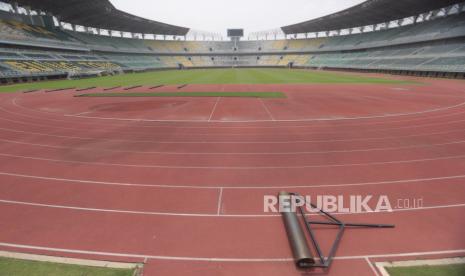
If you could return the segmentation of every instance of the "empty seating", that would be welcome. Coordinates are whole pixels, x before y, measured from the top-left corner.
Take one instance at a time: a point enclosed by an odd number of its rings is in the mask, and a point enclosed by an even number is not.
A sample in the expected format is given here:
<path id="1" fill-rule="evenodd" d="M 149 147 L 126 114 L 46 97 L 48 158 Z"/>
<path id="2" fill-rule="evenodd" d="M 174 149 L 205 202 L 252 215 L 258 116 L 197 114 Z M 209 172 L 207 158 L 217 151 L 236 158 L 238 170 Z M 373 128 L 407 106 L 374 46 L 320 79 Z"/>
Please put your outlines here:
<path id="1" fill-rule="evenodd" d="M 152 40 L 133 38 L 114 37 L 56 29 L 51 30 L 10 20 L 0 20 L 0 34 L 2 39 L 9 40 L 9 45 L 15 45 L 13 41 L 22 40 L 21 44 L 30 43 L 30 48 L 22 46 L 18 48 L 5 46 L 0 51 L 0 67 L 2 75 L 13 73 L 20 75 L 48 74 L 91 71 L 141 70 L 159 68 L 198 67 L 263 66 L 287 66 L 291 63 L 298 67 L 404 70 L 458 72 L 465 72 L 465 13 L 459 14 L 411 25 L 366 33 L 319 38 L 255 41 L 214 41 Z M 31 46 L 38 46 L 43 49 L 44 45 L 57 50 L 41 50 Z"/>

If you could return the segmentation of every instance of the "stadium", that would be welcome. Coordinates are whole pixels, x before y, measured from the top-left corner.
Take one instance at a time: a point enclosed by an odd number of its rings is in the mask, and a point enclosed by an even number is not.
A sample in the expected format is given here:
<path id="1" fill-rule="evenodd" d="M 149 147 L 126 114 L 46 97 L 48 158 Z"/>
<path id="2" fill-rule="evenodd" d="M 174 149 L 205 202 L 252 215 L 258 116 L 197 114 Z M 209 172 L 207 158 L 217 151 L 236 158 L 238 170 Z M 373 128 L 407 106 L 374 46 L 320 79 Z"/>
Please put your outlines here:
<path id="1" fill-rule="evenodd" d="M 368 0 L 334 13 L 266 31 L 246 34 L 244 29 L 228 28 L 226 36 L 138 16 L 119 9 L 109 0 L 0 0 L 0 275 L 16 276 L 95 275 L 215 275 L 465 275 L 465 2 L 461 0 Z"/>

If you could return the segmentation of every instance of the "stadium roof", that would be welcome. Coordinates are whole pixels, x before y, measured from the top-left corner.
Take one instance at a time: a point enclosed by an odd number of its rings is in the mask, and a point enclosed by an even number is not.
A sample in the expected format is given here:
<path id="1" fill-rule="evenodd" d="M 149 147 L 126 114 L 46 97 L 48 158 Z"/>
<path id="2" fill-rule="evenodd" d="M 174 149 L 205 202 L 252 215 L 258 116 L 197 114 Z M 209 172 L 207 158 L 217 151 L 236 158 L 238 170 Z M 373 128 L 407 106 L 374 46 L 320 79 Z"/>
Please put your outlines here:
<path id="1" fill-rule="evenodd" d="M 368 0 L 358 5 L 334 14 L 293 25 L 282 27 L 283 33 L 288 34 L 309 33 L 345 29 L 371 25 L 409 17 L 455 4 L 463 2 L 465 0 Z"/>
<path id="2" fill-rule="evenodd" d="M 60 18 L 60 20 L 65 22 L 78 25 L 118 31 L 137 33 L 184 36 L 188 33 L 189 29 L 187 28 L 175 26 L 138 17 L 119 10 L 112 5 L 109 0 L 17 0 L 3 0 L 1 1 L 12 3 L 16 2 L 20 5 L 30 7 L 35 10 L 40 10 L 51 13 Z"/>

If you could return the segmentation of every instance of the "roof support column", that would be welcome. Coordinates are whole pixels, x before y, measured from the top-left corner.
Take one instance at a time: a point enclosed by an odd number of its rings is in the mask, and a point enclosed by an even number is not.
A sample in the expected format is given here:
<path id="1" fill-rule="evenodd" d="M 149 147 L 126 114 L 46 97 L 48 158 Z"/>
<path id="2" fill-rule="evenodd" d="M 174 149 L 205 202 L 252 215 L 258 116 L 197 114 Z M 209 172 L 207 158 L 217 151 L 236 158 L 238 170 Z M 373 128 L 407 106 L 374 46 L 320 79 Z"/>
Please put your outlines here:
<path id="1" fill-rule="evenodd" d="M 18 14 L 19 14 L 19 6 L 17 2 L 14 2 L 12 5 L 15 13 Z"/>
<path id="2" fill-rule="evenodd" d="M 26 15 L 31 16 L 31 8 L 27 6 L 24 7 L 24 8 L 26 12 Z"/>
<path id="3" fill-rule="evenodd" d="M 29 6 L 25 6 L 24 8 L 26 12 L 26 15 L 29 17 L 30 23 L 34 25 L 33 16 L 32 18 L 31 9 Z"/>
<path id="4" fill-rule="evenodd" d="M 445 7 L 444 10 L 445 15 L 450 15 L 451 11 L 453 10 L 454 6 L 448 6 L 450 7 Z"/>

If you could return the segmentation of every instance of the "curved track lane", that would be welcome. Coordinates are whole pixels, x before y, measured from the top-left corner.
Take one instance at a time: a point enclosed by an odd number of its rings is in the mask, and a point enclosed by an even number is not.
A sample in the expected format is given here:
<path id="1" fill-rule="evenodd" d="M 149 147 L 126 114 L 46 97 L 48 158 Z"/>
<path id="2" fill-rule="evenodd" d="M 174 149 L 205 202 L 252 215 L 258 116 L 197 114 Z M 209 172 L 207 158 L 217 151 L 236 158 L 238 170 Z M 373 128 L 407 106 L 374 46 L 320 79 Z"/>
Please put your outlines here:
<path id="1" fill-rule="evenodd" d="M 292 265 L 291 254 L 279 215 L 263 213 L 263 195 L 276 195 L 282 189 L 310 195 L 341 195 L 348 199 L 351 195 L 387 195 L 395 206 L 393 213 L 338 214 L 348 220 L 393 223 L 398 227 L 393 230 L 348 230 L 330 275 L 374 275 L 372 261 L 410 257 L 421 258 L 464 255 L 465 248 L 463 212 L 465 208 L 465 86 L 462 82 L 438 80 L 425 85 L 308 85 L 248 86 L 239 91 L 279 89 L 289 95 L 287 100 L 197 99 L 152 99 L 145 101 L 129 99 L 73 99 L 76 92 L 19 94 L 0 94 L 0 249 L 90 258 L 147 262 L 146 275 L 301 275 Z M 398 205 L 398 199 L 421 199 L 424 204 L 421 209 L 409 209 Z M 317 230 L 326 248 L 334 234 L 333 230 Z M 237 90 L 238 86 L 201 86 L 203 90 Z M 201 88 L 192 86 L 189 91 Z"/>

